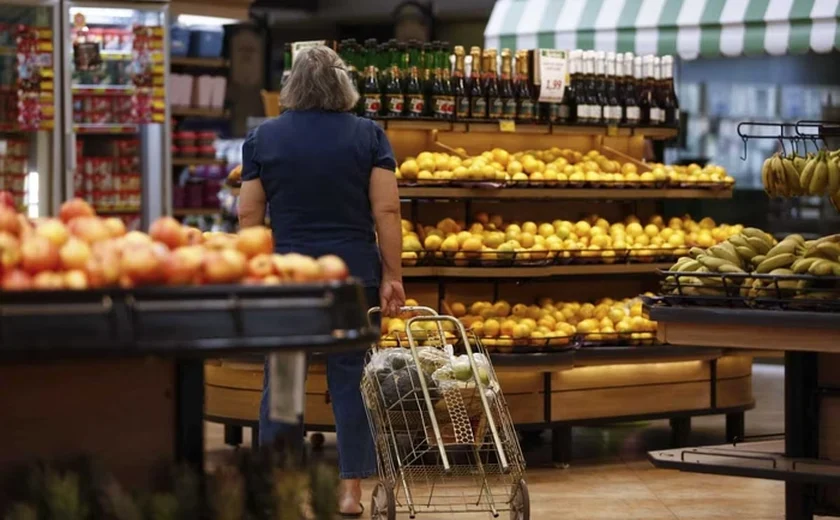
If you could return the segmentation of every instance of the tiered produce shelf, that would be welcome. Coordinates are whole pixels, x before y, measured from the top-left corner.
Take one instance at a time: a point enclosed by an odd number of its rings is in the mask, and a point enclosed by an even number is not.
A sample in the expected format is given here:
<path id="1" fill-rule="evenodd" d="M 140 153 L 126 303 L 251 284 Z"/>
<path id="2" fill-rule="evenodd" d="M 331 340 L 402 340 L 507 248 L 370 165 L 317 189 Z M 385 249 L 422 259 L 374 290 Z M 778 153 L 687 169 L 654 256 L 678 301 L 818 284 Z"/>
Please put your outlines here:
<path id="1" fill-rule="evenodd" d="M 724 188 L 718 189 L 686 188 L 629 187 L 615 188 L 581 188 L 566 186 L 519 187 L 511 186 L 496 188 L 466 187 L 456 185 L 448 186 L 438 184 L 426 185 L 409 185 L 401 184 L 399 190 L 401 199 L 442 200 L 468 200 L 472 199 L 493 200 L 649 200 L 676 199 L 727 199 L 732 197 L 732 190 Z"/>

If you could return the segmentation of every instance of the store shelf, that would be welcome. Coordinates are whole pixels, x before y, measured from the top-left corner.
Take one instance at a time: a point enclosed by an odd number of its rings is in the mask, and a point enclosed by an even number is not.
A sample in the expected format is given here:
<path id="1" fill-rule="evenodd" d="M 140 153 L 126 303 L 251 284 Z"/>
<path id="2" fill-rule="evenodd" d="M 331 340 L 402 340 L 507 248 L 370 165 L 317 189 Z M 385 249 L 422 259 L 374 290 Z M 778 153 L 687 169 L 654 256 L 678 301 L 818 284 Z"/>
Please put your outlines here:
<path id="1" fill-rule="evenodd" d="M 674 449 L 649 453 L 649 458 L 655 467 L 702 473 L 807 483 L 840 484 L 840 463 L 813 459 L 793 458 L 784 456 L 784 440 L 780 440 L 697 448 Z"/>
<path id="2" fill-rule="evenodd" d="M 710 360 L 720 358 L 723 354 L 722 350 L 703 347 L 694 347 L 667 345 L 623 346 L 602 345 L 597 346 L 586 346 L 579 348 L 575 354 L 575 366 L 593 366 L 619 364 L 639 364 L 677 362 L 689 360 Z"/>
<path id="3" fill-rule="evenodd" d="M 535 267 L 440 267 L 436 266 L 422 267 L 403 267 L 403 277 L 408 278 L 431 278 L 435 277 L 450 278 L 505 278 L 509 279 L 524 278 L 535 278 L 561 276 L 601 275 L 627 275 L 655 273 L 658 269 L 667 268 L 673 264 L 649 263 L 640 263 L 638 264 L 600 264 L 566 265 Z"/>
<path id="4" fill-rule="evenodd" d="M 634 135 L 639 135 L 654 139 L 670 139 L 678 135 L 678 129 L 663 127 L 642 127 L 636 128 L 590 125 L 563 125 L 529 124 L 523 123 L 516 125 L 513 133 L 530 134 L 591 135 L 600 135 L 618 137 L 628 137 Z M 470 122 L 456 121 L 388 119 L 378 119 L 377 122 L 384 128 L 394 130 L 408 130 L 429 131 L 433 130 L 455 132 L 494 133 L 511 133 L 510 129 L 504 128 L 497 122 Z"/>
<path id="5" fill-rule="evenodd" d="M 139 133 L 139 128 L 137 125 L 123 124 L 85 124 L 74 124 L 73 127 L 74 131 L 79 134 L 90 135 L 131 135 Z"/>
<path id="6" fill-rule="evenodd" d="M 555 371 L 574 368 L 576 356 L 574 347 L 568 347 L 562 350 L 551 351 L 535 353 L 507 353 L 493 352 L 490 354 L 492 362 L 496 367 L 503 367 L 506 369 L 514 369 L 529 372 L 550 370 Z"/>
<path id="7" fill-rule="evenodd" d="M 224 68 L 229 67 L 230 63 L 228 60 L 220 58 L 204 58 L 182 57 L 174 57 L 170 57 L 170 65 L 173 66 L 192 67 L 203 68 Z"/>
<path id="8" fill-rule="evenodd" d="M 219 208 L 181 208 L 173 210 L 173 215 L 177 217 L 198 216 L 214 216 L 222 213 L 222 210 Z"/>
<path id="9" fill-rule="evenodd" d="M 224 159 L 192 157 L 172 157 L 172 166 L 223 166 L 227 163 Z"/>
<path id="10" fill-rule="evenodd" d="M 126 96 L 134 94 L 137 90 L 135 86 L 131 85 L 73 85 L 71 89 L 73 94 L 104 95 L 122 95 Z"/>
<path id="11" fill-rule="evenodd" d="M 191 117 L 198 118 L 221 119 L 229 118 L 229 112 L 225 110 L 206 108 L 182 107 L 173 106 L 171 110 L 172 115 L 178 117 Z"/>
<path id="12" fill-rule="evenodd" d="M 612 200 L 649 200 L 672 199 L 728 199 L 732 197 L 732 189 L 648 188 L 592 188 L 588 189 L 535 187 L 531 188 L 513 188 L 507 187 L 495 189 L 460 187 L 422 186 L 400 186 L 399 191 L 401 199 L 456 200 L 483 199 L 488 200 L 548 200 L 579 199 Z"/>

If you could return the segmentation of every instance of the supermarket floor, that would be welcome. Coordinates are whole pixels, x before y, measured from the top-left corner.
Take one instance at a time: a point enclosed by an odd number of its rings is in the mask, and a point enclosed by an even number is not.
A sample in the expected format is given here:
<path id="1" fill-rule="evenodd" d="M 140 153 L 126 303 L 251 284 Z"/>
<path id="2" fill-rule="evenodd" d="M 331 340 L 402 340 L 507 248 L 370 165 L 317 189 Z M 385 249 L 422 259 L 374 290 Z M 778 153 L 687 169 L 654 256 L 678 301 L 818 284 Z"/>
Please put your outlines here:
<path id="1" fill-rule="evenodd" d="M 551 468 L 549 441 L 523 447 L 529 466 L 527 477 L 531 497 L 532 519 L 537 520 L 601 520 L 667 520 L 733 519 L 746 520 L 784 520 L 784 485 L 778 482 L 694 474 L 655 469 L 645 458 L 646 451 L 669 447 L 670 433 L 667 420 L 600 428 L 578 428 L 574 430 L 574 461 L 569 469 Z M 747 436 L 775 434 L 783 432 L 783 367 L 774 365 L 756 365 L 754 371 L 754 391 L 758 406 L 746 415 Z M 693 420 L 692 445 L 721 444 L 724 438 L 724 417 L 708 417 Z M 232 449 L 224 446 L 222 427 L 207 424 L 207 447 L 210 463 L 225 456 Z M 452 515 L 418 515 L 418 520 L 439 520 Z M 490 515 L 457 515 L 462 520 L 485 519 Z M 327 456 L 335 457 L 334 446 L 327 435 Z"/>

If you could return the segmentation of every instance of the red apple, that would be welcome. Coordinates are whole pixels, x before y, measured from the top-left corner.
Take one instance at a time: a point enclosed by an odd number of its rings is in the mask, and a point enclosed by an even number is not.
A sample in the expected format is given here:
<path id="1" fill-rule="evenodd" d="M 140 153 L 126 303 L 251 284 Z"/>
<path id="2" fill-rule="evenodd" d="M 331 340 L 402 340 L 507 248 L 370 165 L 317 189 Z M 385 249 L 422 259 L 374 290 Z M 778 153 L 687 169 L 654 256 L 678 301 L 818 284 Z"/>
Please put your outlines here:
<path id="1" fill-rule="evenodd" d="M 16 206 L 14 197 L 12 193 L 8 191 L 0 191 L 0 206 L 15 210 Z"/>
<path id="2" fill-rule="evenodd" d="M 262 279 L 262 284 L 265 285 L 281 285 L 283 282 L 279 276 L 275 275 L 269 275 Z"/>
<path id="3" fill-rule="evenodd" d="M 73 235 L 90 244 L 93 244 L 110 239 L 112 236 L 110 231 L 102 218 L 96 217 L 79 217 L 68 223 L 68 228 Z"/>
<path id="4" fill-rule="evenodd" d="M 48 239 L 42 236 L 33 236 L 23 240 L 21 246 L 21 260 L 23 269 L 33 275 L 43 271 L 53 271 L 59 269 L 61 262 L 58 247 Z"/>
<path id="5" fill-rule="evenodd" d="M 62 246 L 59 252 L 62 266 L 65 270 L 77 270 L 85 268 L 92 255 L 91 247 L 85 242 L 75 237 L 71 237 L 64 246 Z"/>
<path id="6" fill-rule="evenodd" d="M 206 283 L 211 284 L 222 284 L 238 282 L 244 277 L 247 267 L 246 263 L 247 259 L 241 252 L 231 249 L 225 249 L 218 251 L 212 250 L 206 253 L 202 270 Z"/>
<path id="7" fill-rule="evenodd" d="M 204 234 L 202 244 L 206 249 L 219 251 L 227 249 L 234 249 L 236 245 L 236 240 L 235 236 L 224 234 Z"/>
<path id="8" fill-rule="evenodd" d="M 120 265 L 119 256 L 115 255 L 95 255 L 89 259 L 85 267 L 90 287 L 110 287 L 118 284 L 120 276 Z"/>
<path id="9" fill-rule="evenodd" d="M 79 217 L 95 217 L 95 212 L 92 206 L 84 200 L 79 198 L 74 198 L 63 203 L 60 208 L 59 215 L 60 220 L 67 224 L 72 220 Z"/>
<path id="10" fill-rule="evenodd" d="M 162 280 L 163 276 L 163 268 L 164 262 L 158 250 L 152 244 L 130 244 L 123 249 L 122 255 L 120 261 L 120 266 L 121 276 L 126 278 L 131 281 L 133 285 L 151 284 Z M 121 286 L 123 281 L 121 277 Z"/>
<path id="11" fill-rule="evenodd" d="M 66 288 L 73 290 L 85 290 L 89 288 L 88 277 L 84 270 L 72 270 L 64 273 L 64 284 Z"/>
<path id="12" fill-rule="evenodd" d="M 131 231 L 121 238 L 123 246 L 138 245 L 149 245 L 153 242 L 151 238 L 146 234 L 139 231 Z"/>
<path id="13" fill-rule="evenodd" d="M 185 234 L 187 238 L 187 243 L 190 245 L 197 245 L 202 244 L 204 239 L 201 231 L 194 227 L 185 227 Z"/>
<path id="14" fill-rule="evenodd" d="M 287 260 L 290 264 L 291 280 L 298 282 L 307 282 L 321 280 L 321 268 L 317 261 L 309 257 L 293 253 L 287 256 Z"/>
<path id="15" fill-rule="evenodd" d="M 104 225 L 108 230 L 112 238 L 118 238 L 124 236 L 126 233 L 126 227 L 124 222 L 120 219 L 116 217 L 111 217 L 104 220 Z"/>
<path id="16" fill-rule="evenodd" d="M 20 236 L 21 226 L 21 222 L 19 218 L 19 214 L 14 210 L 0 204 L 0 231 L 6 232 L 16 236 Z"/>
<path id="17" fill-rule="evenodd" d="M 35 235 L 46 238 L 52 242 L 55 246 L 60 248 L 62 246 L 66 243 L 70 235 L 68 228 L 59 219 L 45 219 L 45 220 L 38 222 L 35 229 Z"/>
<path id="18" fill-rule="evenodd" d="M 155 241 L 165 244 L 172 250 L 187 244 L 187 237 L 184 227 L 175 219 L 171 217 L 161 217 L 151 224 L 149 231 L 150 237 Z"/>
<path id="19" fill-rule="evenodd" d="M 274 274 L 282 280 L 290 280 L 292 277 L 292 263 L 288 259 L 293 255 L 283 255 L 274 253 L 272 256 L 272 261 L 274 268 Z"/>
<path id="20" fill-rule="evenodd" d="M 38 290 L 60 290 L 65 288 L 64 276 L 60 273 L 52 271 L 41 271 L 33 279 L 32 283 L 34 288 Z"/>
<path id="21" fill-rule="evenodd" d="M 270 275 L 274 275 L 274 268 L 271 255 L 267 254 L 260 254 L 250 259 L 248 263 L 248 275 L 252 277 L 264 278 Z"/>
<path id="22" fill-rule="evenodd" d="M 0 266 L 4 271 L 17 266 L 21 260 L 21 256 L 20 241 L 10 233 L 0 231 Z"/>
<path id="23" fill-rule="evenodd" d="M 19 234 L 18 235 L 21 240 L 34 235 L 34 226 L 32 222 L 25 216 L 21 214 L 17 215 Z"/>
<path id="24" fill-rule="evenodd" d="M 250 259 L 259 254 L 271 254 L 274 248 L 272 235 L 270 229 L 261 226 L 242 229 L 238 234 L 236 240 L 236 248 Z"/>
<path id="25" fill-rule="evenodd" d="M 198 246 L 186 246 L 177 249 L 168 257 L 164 266 L 164 274 L 167 285 L 185 285 L 196 284 L 200 281 L 198 276 L 202 268 L 204 257 L 204 250 Z"/>
<path id="26" fill-rule="evenodd" d="M 19 269 L 15 269 L 4 273 L 2 280 L 2 289 L 8 291 L 20 291 L 32 289 L 32 280 L 29 274 Z"/>
<path id="27" fill-rule="evenodd" d="M 348 269 L 344 261 L 336 255 L 327 255 L 318 259 L 317 261 L 321 269 L 323 279 L 330 281 L 336 280 L 338 281 L 345 280 L 349 275 Z"/>

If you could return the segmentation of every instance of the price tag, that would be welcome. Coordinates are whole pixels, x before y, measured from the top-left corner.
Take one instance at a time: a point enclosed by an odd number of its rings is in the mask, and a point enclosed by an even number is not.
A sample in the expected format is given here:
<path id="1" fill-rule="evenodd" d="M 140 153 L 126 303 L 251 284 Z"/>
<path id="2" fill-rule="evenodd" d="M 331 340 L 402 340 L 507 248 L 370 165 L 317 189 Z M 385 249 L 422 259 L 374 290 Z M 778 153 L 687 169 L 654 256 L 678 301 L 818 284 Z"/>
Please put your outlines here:
<path id="1" fill-rule="evenodd" d="M 308 41 L 296 42 L 292 43 L 292 63 L 293 63 L 298 53 L 302 50 L 307 48 L 326 45 L 326 40 L 317 40 L 315 41 Z"/>
<path id="2" fill-rule="evenodd" d="M 537 66 L 540 79 L 540 89 L 539 102 L 558 103 L 562 101 L 566 85 L 568 81 L 567 77 L 568 73 L 568 63 L 566 51 L 551 49 L 539 49 L 537 53 L 538 61 Z"/>
<path id="3" fill-rule="evenodd" d="M 501 132 L 507 132 L 512 133 L 516 131 L 515 121 L 511 120 L 499 120 L 499 128 Z"/>

